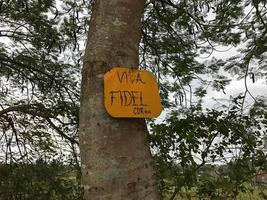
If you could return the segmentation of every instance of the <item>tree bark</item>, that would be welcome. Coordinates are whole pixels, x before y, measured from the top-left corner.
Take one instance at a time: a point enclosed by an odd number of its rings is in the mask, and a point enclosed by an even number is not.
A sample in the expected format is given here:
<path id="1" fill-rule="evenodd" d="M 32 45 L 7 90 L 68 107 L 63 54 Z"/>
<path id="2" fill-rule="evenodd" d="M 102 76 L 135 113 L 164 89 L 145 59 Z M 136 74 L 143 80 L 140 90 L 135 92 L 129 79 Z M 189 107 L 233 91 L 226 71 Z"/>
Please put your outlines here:
<path id="1" fill-rule="evenodd" d="M 141 34 L 141 20 L 143 12 L 145 0 L 96 0 L 90 22 L 90 27 L 84 61 L 82 76 L 81 105 L 80 110 L 80 145 L 84 191 L 84 199 L 89 200 L 159 200 L 154 164 L 147 139 L 148 133 L 144 119 L 121 119 L 113 118 L 108 115 L 104 107 L 103 84 L 103 77 L 105 73 L 113 67 L 117 66 L 130 67 L 137 67 L 139 63 L 139 45 Z"/>

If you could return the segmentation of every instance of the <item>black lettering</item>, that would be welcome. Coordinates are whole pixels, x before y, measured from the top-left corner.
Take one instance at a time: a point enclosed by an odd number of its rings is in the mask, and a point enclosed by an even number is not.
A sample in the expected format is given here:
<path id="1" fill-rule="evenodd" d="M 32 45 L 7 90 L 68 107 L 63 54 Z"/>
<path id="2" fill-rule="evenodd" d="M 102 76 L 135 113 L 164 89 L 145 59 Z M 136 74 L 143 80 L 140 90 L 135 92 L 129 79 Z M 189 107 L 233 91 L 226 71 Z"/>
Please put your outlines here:
<path id="1" fill-rule="evenodd" d="M 120 101 L 120 105 L 123 106 L 138 106 L 142 107 L 147 106 L 144 102 L 144 100 L 143 95 L 141 91 L 126 91 L 128 90 L 123 91 L 117 90 L 119 91 L 110 91 L 110 99 L 111 107 L 116 101 L 119 103 L 118 101 Z M 145 112 L 145 110 L 143 111 L 137 111 L 140 112 Z"/>
<path id="2" fill-rule="evenodd" d="M 133 84 L 135 81 L 134 73 L 129 72 L 128 75 L 130 79 L 130 82 Z"/>
<path id="3" fill-rule="evenodd" d="M 125 102 L 124 100 L 124 106 L 128 106 L 131 105 L 132 101 L 132 97 L 130 92 L 128 91 L 122 91 L 124 98 Z"/>
<path id="4" fill-rule="evenodd" d="M 139 74 L 138 72 L 136 79 L 136 83 L 138 83 L 138 81 L 142 83 L 142 84 L 146 84 L 145 83 L 141 78 L 140 72 Z"/>
<path id="5" fill-rule="evenodd" d="M 138 106 L 136 103 L 137 96 L 135 94 L 139 93 L 137 92 L 139 91 L 131 91 L 131 92 L 133 103 L 132 105 L 134 106 Z"/>
<path id="6" fill-rule="evenodd" d="M 112 106 L 115 98 L 114 95 L 114 93 L 120 93 L 120 91 L 112 91 L 110 92 L 111 96 L 111 106 Z"/>
<path id="7" fill-rule="evenodd" d="M 143 99 L 142 92 L 140 92 L 140 106 L 148 106 L 144 104 L 143 103 Z"/>
<path id="8" fill-rule="evenodd" d="M 126 82 L 128 82 L 128 78 L 126 72 L 124 72 L 120 75 L 118 71 L 117 72 L 117 76 L 120 83 L 124 82 L 123 81 L 124 78 Z"/>
<path id="9" fill-rule="evenodd" d="M 144 110 L 144 113 L 147 114 L 151 114 L 151 111 L 149 110 Z"/>
<path id="10" fill-rule="evenodd" d="M 124 83 L 123 82 L 127 83 L 129 82 L 133 84 L 134 83 L 140 83 L 144 84 L 146 83 L 142 80 L 141 75 L 140 73 L 136 73 L 129 71 L 130 72 L 125 72 L 119 73 L 121 72 L 117 71 L 117 76 L 120 83 Z"/>
<path id="11" fill-rule="evenodd" d="M 121 92 L 120 90 L 120 94 L 121 106 L 123 106 L 123 97 Z"/>
<path id="12" fill-rule="evenodd" d="M 143 114 L 144 114 L 144 111 L 142 107 L 134 107 L 133 112 L 135 115 L 140 114 L 138 115 Z"/>

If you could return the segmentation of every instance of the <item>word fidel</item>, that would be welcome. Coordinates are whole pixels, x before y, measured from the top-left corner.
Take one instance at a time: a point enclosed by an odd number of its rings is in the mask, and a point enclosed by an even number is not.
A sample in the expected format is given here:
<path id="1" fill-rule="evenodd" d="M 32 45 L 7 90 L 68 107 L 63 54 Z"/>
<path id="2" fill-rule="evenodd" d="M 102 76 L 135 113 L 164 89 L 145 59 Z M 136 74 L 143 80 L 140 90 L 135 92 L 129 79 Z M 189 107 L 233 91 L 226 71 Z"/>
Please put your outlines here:
<path id="1" fill-rule="evenodd" d="M 110 103 L 112 107 L 114 104 L 114 102 L 118 102 L 120 106 L 127 106 L 133 107 L 133 113 L 136 114 L 141 114 L 150 113 L 150 111 L 143 108 L 147 106 L 144 102 L 144 98 L 143 93 L 142 91 L 134 90 L 116 90 L 114 91 L 110 91 Z M 120 84 L 146 84 L 146 83 L 142 78 L 141 74 L 139 72 L 135 73 L 134 73 L 129 70 L 130 71 L 125 71 L 121 72 L 117 71 L 117 80 L 118 80 Z"/>

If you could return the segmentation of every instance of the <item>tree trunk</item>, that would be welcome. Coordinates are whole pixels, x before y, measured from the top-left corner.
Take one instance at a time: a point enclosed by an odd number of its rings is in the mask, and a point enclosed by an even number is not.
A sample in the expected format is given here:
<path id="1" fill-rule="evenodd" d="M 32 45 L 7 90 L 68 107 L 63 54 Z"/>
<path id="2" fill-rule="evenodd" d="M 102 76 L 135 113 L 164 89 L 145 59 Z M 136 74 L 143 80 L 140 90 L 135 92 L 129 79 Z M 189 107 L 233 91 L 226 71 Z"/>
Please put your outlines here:
<path id="1" fill-rule="evenodd" d="M 82 81 L 80 117 L 80 144 L 83 182 L 84 186 L 84 199 L 89 200 L 159 200 L 156 182 L 156 178 L 153 160 L 149 148 L 147 137 L 148 134 L 144 119 L 116 119 L 108 115 L 104 107 L 103 84 L 103 77 L 105 73 L 113 67 L 117 66 L 130 67 L 137 67 L 139 63 L 139 45 L 141 34 L 141 20 L 145 0 L 96 0 L 95 3 L 90 23 L 90 27 L 84 61 Z"/>

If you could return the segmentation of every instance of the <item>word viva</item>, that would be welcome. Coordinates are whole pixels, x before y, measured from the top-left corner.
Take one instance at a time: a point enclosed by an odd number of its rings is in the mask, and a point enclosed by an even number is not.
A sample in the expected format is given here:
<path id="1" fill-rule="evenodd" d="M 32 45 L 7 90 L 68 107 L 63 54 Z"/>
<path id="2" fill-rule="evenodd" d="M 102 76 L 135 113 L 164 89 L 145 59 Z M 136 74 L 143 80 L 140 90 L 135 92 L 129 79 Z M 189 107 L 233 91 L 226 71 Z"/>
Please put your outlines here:
<path id="1" fill-rule="evenodd" d="M 140 73 L 133 73 L 130 71 L 126 71 L 119 73 L 121 72 L 117 71 L 117 77 L 120 83 L 129 83 L 136 84 L 141 83 L 139 84 L 144 84 L 146 83 L 142 80 L 141 75 Z"/>

